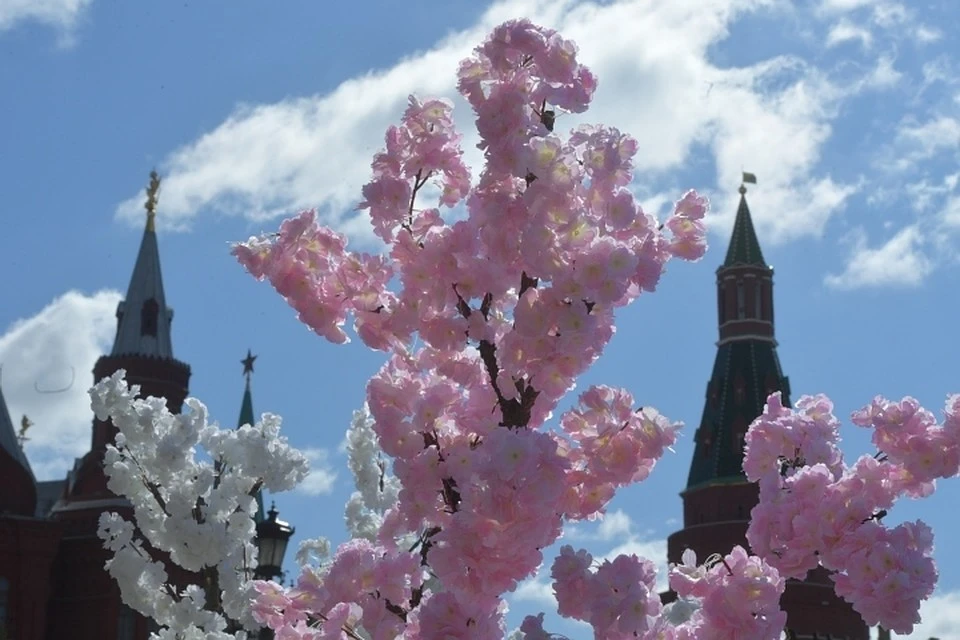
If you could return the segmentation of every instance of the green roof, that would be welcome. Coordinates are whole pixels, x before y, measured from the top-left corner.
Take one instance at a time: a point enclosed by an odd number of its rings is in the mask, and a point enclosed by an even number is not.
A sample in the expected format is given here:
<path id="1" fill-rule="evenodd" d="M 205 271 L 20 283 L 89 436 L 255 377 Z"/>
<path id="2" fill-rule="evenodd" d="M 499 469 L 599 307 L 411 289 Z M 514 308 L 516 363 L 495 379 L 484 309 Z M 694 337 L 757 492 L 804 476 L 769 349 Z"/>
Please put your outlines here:
<path id="1" fill-rule="evenodd" d="M 789 406 L 789 379 L 783 375 L 774 343 L 766 340 L 745 339 L 728 341 L 719 346 L 699 428 L 696 433 L 695 449 L 688 479 L 687 489 L 702 485 L 742 480 L 743 444 L 741 438 L 752 421 L 762 413 L 769 391 L 778 390 L 782 392 L 784 404 Z"/>
<path id="2" fill-rule="evenodd" d="M 254 425 L 255 421 L 252 403 L 252 396 L 250 386 L 250 379 L 248 374 L 242 402 L 237 428 L 247 425 Z M 259 524 L 265 520 L 265 515 L 262 492 L 258 491 L 255 497 L 257 502 L 257 512 L 254 518 L 255 522 Z"/>
<path id="3" fill-rule="evenodd" d="M 764 260 L 748 206 L 745 197 L 745 189 L 741 189 L 741 196 L 730 243 L 723 266 L 727 267 L 745 265 L 766 267 L 767 265 Z"/>

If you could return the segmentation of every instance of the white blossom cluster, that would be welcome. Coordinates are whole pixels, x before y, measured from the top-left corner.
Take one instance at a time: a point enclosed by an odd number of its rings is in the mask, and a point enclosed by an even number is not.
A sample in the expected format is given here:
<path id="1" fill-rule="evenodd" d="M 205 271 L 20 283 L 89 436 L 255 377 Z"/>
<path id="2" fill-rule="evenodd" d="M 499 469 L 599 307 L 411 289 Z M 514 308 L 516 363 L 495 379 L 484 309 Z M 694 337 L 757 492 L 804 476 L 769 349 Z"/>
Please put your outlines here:
<path id="1" fill-rule="evenodd" d="M 352 538 L 362 538 L 374 541 L 382 523 L 385 512 L 396 504 L 400 489 L 400 484 L 397 478 L 391 475 L 386 458 L 379 446 L 377 436 L 373 428 L 374 422 L 366 403 L 362 408 L 354 412 L 351 426 L 347 433 L 347 441 L 348 463 L 355 480 L 356 491 L 352 494 L 346 505 L 345 514 L 347 528 Z"/>
<path id="2" fill-rule="evenodd" d="M 92 407 L 99 420 L 111 420 L 118 430 L 116 446 L 108 445 L 104 464 L 110 490 L 132 502 L 135 524 L 112 512 L 101 516 L 98 534 L 114 556 L 105 566 L 119 585 L 124 603 L 154 620 L 164 629 L 150 638 L 162 640 L 209 640 L 244 639 L 257 626 L 249 611 L 254 567 L 258 564 L 255 536 L 256 493 L 262 489 L 277 492 L 292 489 L 306 477 L 310 461 L 279 436 L 280 417 L 265 413 L 259 423 L 229 430 L 207 422 L 207 408 L 195 398 L 186 399 L 186 411 L 180 415 L 171 414 L 162 398 L 137 399 L 139 386 L 128 387 L 122 369 L 91 388 Z M 161 560 L 163 556 L 192 574 L 196 583 L 182 588 L 173 583 Z"/>
<path id="3" fill-rule="evenodd" d="M 374 422 L 366 404 L 354 412 L 350 426 L 346 433 L 346 450 L 348 454 L 348 465 L 352 473 L 357 491 L 353 492 L 345 507 L 345 522 L 350 537 L 375 541 L 386 511 L 396 504 L 400 488 L 399 480 L 391 474 L 388 458 L 381 450 L 373 426 Z M 319 537 L 301 542 L 297 554 L 297 561 L 302 566 L 311 565 L 317 568 L 329 556 L 331 545 L 328 539 Z"/>

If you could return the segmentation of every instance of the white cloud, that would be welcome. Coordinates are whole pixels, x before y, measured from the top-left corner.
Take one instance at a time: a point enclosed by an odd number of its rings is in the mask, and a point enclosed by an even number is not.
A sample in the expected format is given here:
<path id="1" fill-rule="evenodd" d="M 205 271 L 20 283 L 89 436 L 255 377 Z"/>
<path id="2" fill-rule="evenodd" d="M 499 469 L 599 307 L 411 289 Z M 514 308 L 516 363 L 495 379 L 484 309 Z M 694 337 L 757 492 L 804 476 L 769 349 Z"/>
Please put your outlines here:
<path id="1" fill-rule="evenodd" d="M 873 37 L 868 29 L 858 26 L 847 20 L 843 19 L 831 28 L 827 37 L 827 46 L 832 47 L 846 42 L 855 41 L 859 41 L 864 48 L 869 48 L 872 42 Z"/>
<path id="2" fill-rule="evenodd" d="M 609 541 L 629 535 L 632 528 L 632 521 L 629 515 L 622 510 L 617 509 L 604 515 L 597 529 L 597 534 L 600 540 Z"/>
<path id="3" fill-rule="evenodd" d="M 838 275 L 829 275 L 824 279 L 827 285 L 840 289 L 851 289 L 865 287 L 890 286 L 917 286 L 933 269 L 933 264 L 923 251 L 924 238 L 917 226 L 911 225 L 902 229 L 880 247 L 872 248 L 868 246 L 865 233 L 861 230 L 855 234 L 852 251 L 849 257 L 844 271 Z"/>
<path id="4" fill-rule="evenodd" d="M 919 212 L 923 212 L 935 208 L 939 209 L 945 203 L 944 209 L 948 211 L 952 208 L 950 204 L 953 199 L 949 197 L 956 187 L 960 178 L 960 172 L 946 175 L 939 183 L 932 183 L 926 179 L 906 185 L 905 190 L 912 207 Z"/>
<path id="5" fill-rule="evenodd" d="M 116 330 L 115 309 L 122 295 L 115 291 L 102 291 L 90 296 L 71 291 L 58 298 L 34 316 L 16 321 L 0 337 L 0 362 L 3 366 L 2 377 L 3 392 L 12 418 L 16 424 L 25 413 L 34 424 L 27 433 L 26 452 L 38 479 L 61 479 L 72 465 L 74 458 L 88 451 L 93 416 L 87 391 L 93 382 L 91 372 L 97 358 L 109 348 Z"/>
<path id="6" fill-rule="evenodd" d="M 942 38 L 942 32 L 935 28 L 924 25 L 920 25 L 914 29 L 914 36 L 917 41 L 921 43 L 930 43 L 938 41 Z"/>
<path id="7" fill-rule="evenodd" d="M 943 223 L 947 228 L 960 230 L 960 196 L 950 196 L 942 210 L 941 218 Z"/>
<path id="8" fill-rule="evenodd" d="M 347 80 L 329 94 L 288 99 L 271 104 L 241 106 L 214 130 L 167 155 L 160 168 L 167 174 L 158 220 L 170 228 L 185 228 L 200 213 L 238 214 L 259 222 L 305 207 L 317 206 L 323 220 L 356 237 L 370 239 L 367 221 L 350 212 L 369 173 L 370 156 L 381 147 L 383 130 L 399 117 L 409 92 L 453 96 L 457 62 L 501 20 L 522 15 L 557 29 L 579 43 L 582 58 L 601 79 L 593 108 L 585 118 L 565 116 L 560 120 L 564 130 L 584 121 L 605 123 L 633 134 L 640 142 L 638 190 L 656 193 L 687 187 L 670 183 L 664 172 L 687 165 L 696 149 L 714 154 L 722 191 L 732 190 L 742 166 L 761 173 L 763 199 L 772 206 L 756 208 L 756 224 L 773 242 L 821 232 L 828 218 L 842 208 L 852 188 L 815 173 L 821 147 L 831 134 L 830 123 L 846 94 L 816 69 L 794 58 L 777 57 L 742 68 L 719 67 L 710 62 L 709 49 L 726 38 L 731 25 L 744 11 L 778 10 L 773 0 L 711 0 L 688 2 L 637 0 L 597 3 L 568 0 L 509 0 L 494 4 L 474 27 L 452 35 L 388 68 Z M 457 119 L 469 165 L 479 165 L 472 115 L 458 97 Z M 137 194 L 117 207 L 118 216 L 140 222 L 141 195 Z M 724 227 L 732 222 L 734 207 L 726 207 L 718 218 Z"/>
<path id="9" fill-rule="evenodd" d="M 541 571 L 535 576 L 524 581 L 519 584 L 511 596 L 512 600 L 532 602 L 548 610 L 555 610 L 557 606 L 557 602 L 553 592 L 552 581 L 550 583 L 549 572 Z M 546 573 L 542 578 L 540 573 Z"/>
<path id="10" fill-rule="evenodd" d="M 937 638 L 941 640 L 960 640 L 960 590 L 946 593 L 938 593 L 921 604 L 920 613 L 923 622 L 915 627 L 914 632 L 908 637 L 923 640 L 930 638 Z"/>
<path id="11" fill-rule="evenodd" d="M 902 79 L 903 74 L 894 67 L 894 62 L 892 58 L 888 56 L 881 56 L 877 61 L 876 65 L 871 73 L 863 79 L 864 87 L 874 88 L 879 89 L 893 87 Z"/>
<path id="12" fill-rule="evenodd" d="M 300 493 L 310 496 L 315 496 L 323 494 L 329 494 L 332 490 L 337 474 L 329 464 L 329 454 L 327 450 L 322 448 L 305 448 L 300 451 L 310 460 L 310 470 L 308 475 L 305 479 L 295 490 Z"/>
<path id="13" fill-rule="evenodd" d="M 914 160 L 922 159 L 931 157 L 942 150 L 960 148 L 960 120 L 947 116 L 939 116 L 922 123 L 909 122 L 902 124 L 897 134 L 897 141 L 913 149 L 911 155 Z"/>
<path id="14" fill-rule="evenodd" d="M 897 27 L 910 21 L 911 16 L 904 5 L 894 2 L 878 2 L 874 8 L 872 18 L 873 22 L 878 25 L 885 28 L 892 28 Z"/>
<path id="15" fill-rule="evenodd" d="M 822 0 L 819 9 L 825 13 L 838 13 L 851 11 L 876 4 L 878 0 Z"/>
<path id="16" fill-rule="evenodd" d="M 37 22 L 57 28 L 65 32 L 73 28 L 84 10 L 91 4 L 93 0 L 0 0 L 0 32 L 14 28 L 18 23 Z"/>

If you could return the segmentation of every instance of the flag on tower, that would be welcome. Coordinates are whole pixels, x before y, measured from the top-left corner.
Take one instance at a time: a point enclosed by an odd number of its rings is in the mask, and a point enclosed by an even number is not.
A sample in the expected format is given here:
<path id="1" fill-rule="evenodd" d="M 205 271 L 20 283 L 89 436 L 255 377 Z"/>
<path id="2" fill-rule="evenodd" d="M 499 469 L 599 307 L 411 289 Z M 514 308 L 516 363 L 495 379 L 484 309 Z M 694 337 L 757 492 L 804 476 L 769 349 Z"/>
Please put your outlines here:
<path id="1" fill-rule="evenodd" d="M 745 183 L 756 184 L 757 180 L 755 174 L 746 172 L 742 172 L 742 182 Z"/>

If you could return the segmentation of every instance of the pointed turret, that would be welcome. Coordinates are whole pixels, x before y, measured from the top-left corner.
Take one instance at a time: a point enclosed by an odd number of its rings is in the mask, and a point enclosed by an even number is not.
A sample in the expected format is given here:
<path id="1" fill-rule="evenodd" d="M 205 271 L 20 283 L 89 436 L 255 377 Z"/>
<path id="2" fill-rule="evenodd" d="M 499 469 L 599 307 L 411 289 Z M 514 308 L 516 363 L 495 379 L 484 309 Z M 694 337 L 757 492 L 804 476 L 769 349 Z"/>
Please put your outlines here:
<path id="1" fill-rule="evenodd" d="M 37 490 L 35 477 L 25 455 L 9 414 L 3 393 L 0 387 L 0 514 L 9 513 L 26 516 L 32 516 L 35 510 Z"/>
<path id="2" fill-rule="evenodd" d="M 250 385 L 254 362 L 257 356 L 252 355 L 251 351 L 248 349 L 247 357 L 240 362 L 244 365 L 243 373 L 246 379 L 244 393 L 241 405 L 241 409 L 238 421 L 238 428 L 247 425 L 251 425 L 255 424 L 252 402 L 251 385 Z M 257 509 L 254 520 L 258 524 L 265 520 L 262 491 L 258 491 L 256 495 Z"/>
<path id="3" fill-rule="evenodd" d="M 742 185 L 739 190 L 741 196 L 736 216 L 731 239 L 723 266 L 728 267 L 743 265 L 751 265 L 761 267 L 766 266 L 746 200 L 746 187 Z"/>
<path id="4" fill-rule="evenodd" d="M 138 355 L 172 359 L 171 326 L 173 311 L 166 306 L 160 263 L 160 259 L 154 220 L 160 181 L 156 172 L 152 172 L 146 205 L 147 219 L 143 236 L 125 299 L 119 303 L 116 315 L 118 320 L 117 332 L 111 356 Z"/>

